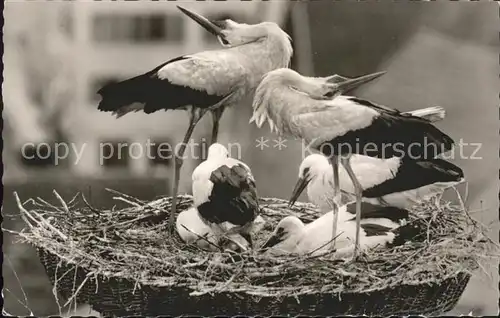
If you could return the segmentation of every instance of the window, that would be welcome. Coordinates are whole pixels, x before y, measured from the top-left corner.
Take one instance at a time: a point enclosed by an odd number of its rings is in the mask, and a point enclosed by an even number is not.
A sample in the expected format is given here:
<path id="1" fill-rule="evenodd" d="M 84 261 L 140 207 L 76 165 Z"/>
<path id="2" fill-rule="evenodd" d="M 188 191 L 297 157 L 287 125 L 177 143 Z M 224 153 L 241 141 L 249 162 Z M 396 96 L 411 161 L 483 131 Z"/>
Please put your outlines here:
<path id="1" fill-rule="evenodd" d="M 104 42 L 113 43 L 127 42 L 140 43 L 160 43 L 164 41 L 173 41 L 177 42 L 181 41 L 183 37 L 182 20 L 181 16 L 155 13 L 145 14 L 120 14 L 112 13 L 110 14 L 99 14 L 93 17 L 93 37 L 94 41 L 104 43 Z"/>
<path id="2" fill-rule="evenodd" d="M 111 168 L 124 168 L 128 167 L 129 157 L 129 143 L 126 141 L 104 141 L 99 144 L 100 150 L 99 154 L 100 156 L 99 161 L 104 167 Z"/>
<path id="3" fill-rule="evenodd" d="M 40 167 L 55 166 L 55 155 L 51 148 L 50 144 L 46 143 L 32 145 L 30 144 L 24 146 L 20 154 L 23 165 L 30 167 Z M 54 143 L 51 144 L 54 145 Z"/>
<path id="4" fill-rule="evenodd" d="M 100 98 L 98 94 L 97 93 L 101 88 L 107 85 L 121 81 L 122 79 L 116 76 L 110 76 L 112 75 L 108 76 L 105 76 L 94 78 L 91 82 L 89 86 L 90 87 L 89 92 L 89 99 L 94 103 L 98 102 Z"/>
<path id="5" fill-rule="evenodd" d="M 237 15 L 230 13 L 226 12 L 218 12 L 220 13 L 213 14 L 208 16 L 207 18 L 212 21 L 219 21 L 223 20 L 230 19 L 233 21 L 240 23 L 249 23 L 248 18 L 243 15 L 239 14 Z M 219 43 L 217 37 L 207 31 L 203 31 L 204 42 L 213 44 L 215 43 Z"/>
<path id="6" fill-rule="evenodd" d="M 150 160 L 151 165 L 158 166 L 156 165 L 171 166 L 175 149 L 173 149 L 174 145 L 170 140 L 166 139 L 154 139 L 147 142 L 146 146 L 149 151 L 149 155 L 148 159 Z"/>

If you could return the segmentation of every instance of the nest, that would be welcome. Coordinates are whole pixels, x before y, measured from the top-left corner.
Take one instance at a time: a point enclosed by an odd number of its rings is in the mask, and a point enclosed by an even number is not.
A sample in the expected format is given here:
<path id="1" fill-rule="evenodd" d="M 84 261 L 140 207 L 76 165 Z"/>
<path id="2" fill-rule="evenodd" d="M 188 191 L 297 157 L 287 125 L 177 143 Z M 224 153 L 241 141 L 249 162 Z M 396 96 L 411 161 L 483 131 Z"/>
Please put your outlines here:
<path id="1" fill-rule="evenodd" d="M 254 250 L 238 254 L 227 251 L 208 252 L 184 243 L 177 234 L 170 234 L 167 229 L 171 198 L 165 197 L 147 202 L 109 189 L 115 195 L 114 199 L 128 204 L 127 208 L 103 210 L 92 207 L 80 193 L 67 202 L 54 192 L 60 204 L 56 206 L 38 198 L 21 203 L 16 194 L 22 217 L 29 227 L 18 234 L 22 240 L 35 246 L 54 286 L 67 300 L 66 305 L 73 302 L 88 303 L 100 313 L 122 316 L 129 315 L 144 315 L 148 316 L 193 314 L 204 315 L 275 315 L 279 314 L 330 315 L 388 315 L 439 314 L 449 310 L 456 304 L 469 280 L 471 273 L 479 267 L 482 258 L 494 255 L 492 244 L 485 239 L 485 228 L 472 220 L 463 208 L 433 199 L 412 208 L 410 222 L 426 222 L 422 240 L 390 248 L 375 249 L 361 255 L 357 262 L 334 259 L 332 255 L 312 256 L 273 256 Z M 270 234 L 279 220 L 288 215 L 296 215 L 306 223 L 318 217 L 318 212 L 312 205 L 300 202 L 290 209 L 286 201 L 274 198 L 261 198 L 262 216 L 268 223 L 255 239 L 254 246 L 259 246 Z M 193 200 L 189 195 L 180 196 L 179 211 L 189 208 Z"/>

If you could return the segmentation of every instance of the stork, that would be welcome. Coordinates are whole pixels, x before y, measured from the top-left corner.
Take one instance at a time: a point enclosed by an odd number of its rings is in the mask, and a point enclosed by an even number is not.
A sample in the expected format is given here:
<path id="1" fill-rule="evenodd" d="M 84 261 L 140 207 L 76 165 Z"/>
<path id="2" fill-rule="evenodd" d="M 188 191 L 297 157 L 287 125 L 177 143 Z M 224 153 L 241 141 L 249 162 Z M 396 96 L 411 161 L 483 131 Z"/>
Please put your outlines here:
<path id="1" fill-rule="evenodd" d="M 353 155 L 351 159 L 351 166 L 363 189 L 363 201 L 388 206 L 392 206 L 406 209 L 419 202 L 435 195 L 443 193 L 446 189 L 464 181 L 464 175 L 462 169 L 451 163 L 441 159 L 428 159 L 406 160 L 396 157 L 388 159 L 382 159 L 359 155 Z M 333 183 L 332 168 L 327 158 L 320 154 L 311 154 L 303 160 L 299 168 L 299 177 L 290 199 L 290 206 L 294 204 L 306 187 L 309 200 L 316 205 L 323 211 L 328 211 L 332 209 Z M 352 183 L 344 168 L 340 167 L 339 172 L 340 188 L 346 200 L 349 201 L 355 191 Z"/>
<path id="2" fill-rule="evenodd" d="M 447 188 L 456 185 L 464 180 L 463 170 L 451 163 L 438 159 L 404 161 L 399 158 L 381 159 L 353 154 L 351 161 L 351 165 L 363 188 L 363 201 L 389 206 L 394 206 L 407 209 L 413 204 L 442 192 Z M 322 212 L 330 211 L 332 207 L 333 183 L 332 168 L 327 158 L 319 154 L 311 154 L 304 159 L 299 168 L 299 177 L 290 199 L 290 205 L 294 204 L 302 192 L 306 187 L 309 201 L 318 206 Z M 415 116 L 425 118 L 432 122 L 443 120 L 446 111 L 441 107 L 437 106 L 412 111 L 407 113 Z M 354 193 L 353 186 L 344 168 L 340 167 L 339 173 L 340 187 L 343 196 L 342 203 L 349 203 Z"/>
<path id="3" fill-rule="evenodd" d="M 280 255 L 293 253 L 302 255 L 308 254 L 313 256 L 323 254 L 333 245 L 332 238 L 332 223 L 334 219 L 334 212 L 330 211 L 310 223 L 305 224 L 295 216 L 288 216 L 282 219 L 266 242 L 262 245 L 261 250 L 267 250 L 274 255 Z M 363 250 L 386 244 L 392 243 L 397 235 L 392 231 L 409 222 L 409 215 L 407 210 L 390 207 L 376 206 L 364 203 L 361 215 L 361 234 L 360 243 Z M 353 240 L 356 230 L 355 215 L 353 218 L 352 203 L 348 206 L 344 205 L 339 209 L 337 218 L 339 233 L 334 240 L 337 250 L 336 255 L 345 257 L 352 252 Z M 406 238 L 411 239 L 411 236 Z"/>
<path id="4" fill-rule="evenodd" d="M 385 159 L 393 157 L 432 158 L 443 152 L 451 150 L 454 142 L 451 138 L 432 125 L 428 120 L 402 113 L 397 110 L 372 103 L 366 100 L 340 95 L 360 85 L 381 76 L 385 72 L 380 72 L 353 79 L 334 81 L 327 77 L 323 78 L 305 77 L 290 69 L 283 68 L 267 73 L 257 88 L 254 96 L 253 105 L 254 112 L 250 122 L 255 122 L 259 128 L 267 120 L 272 130 L 291 135 L 306 142 L 311 149 L 315 149 L 327 156 L 332 164 L 334 184 L 334 196 L 333 215 L 337 217 L 339 194 L 339 159 L 354 185 L 357 208 L 357 222 L 354 259 L 356 256 L 359 240 L 362 188 L 350 164 L 351 154 L 358 154 Z M 335 236 L 337 223 L 334 219 L 333 226 L 333 235 Z M 414 144 L 421 147 L 413 150 Z"/>
<path id="5" fill-rule="evenodd" d="M 188 244 L 194 244 L 203 250 L 212 251 L 216 251 L 222 248 L 227 248 L 236 251 L 238 250 L 243 251 L 249 249 L 249 242 L 239 235 L 232 235 L 230 240 L 221 240 L 207 224 L 201 220 L 197 207 L 192 207 L 183 211 L 177 216 L 176 227 L 177 232 L 183 241 Z"/>
<path id="6" fill-rule="evenodd" d="M 200 52 L 175 58 L 146 73 L 124 81 L 103 87 L 97 92 L 103 97 L 98 106 L 99 110 L 113 113 L 120 117 L 131 112 L 142 111 L 148 114 L 161 110 L 187 110 L 189 115 L 189 125 L 182 143 L 175 154 L 173 183 L 172 188 L 173 197 L 170 218 L 170 227 L 173 229 L 177 200 L 178 187 L 184 152 L 196 125 L 206 112 L 211 112 L 213 120 L 211 145 L 217 141 L 219 122 L 225 108 L 235 105 L 253 93 L 263 75 L 272 70 L 288 66 L 293 52 L 290 37 L 274 22 L 264 22 L 252 25 L 239 23 L 228 19 L 221 21 L 210 21 L 198 14 L 181 7 L 176 6 L 185 14 L 217 37 L 224 48 L 217 50 Z"/>
<path id="7" fill-rule="evenodd" d="M 228 151 L 223 145 L 216 143 L 209 147 L 207 159 L 195 168 L 192 175 L 192 188 L 194 205 L 198 210 L 201 220 L 211 227 L 217 236 L 227 236 L 230 240 L 233 235 L 240 235 L 247 240 L 252 248 L 252 235 L 263 222 L 263 218 L 259 216 L 260 210 L 255 180 L 250 169 L 245 163 L 230 157 Z"/>

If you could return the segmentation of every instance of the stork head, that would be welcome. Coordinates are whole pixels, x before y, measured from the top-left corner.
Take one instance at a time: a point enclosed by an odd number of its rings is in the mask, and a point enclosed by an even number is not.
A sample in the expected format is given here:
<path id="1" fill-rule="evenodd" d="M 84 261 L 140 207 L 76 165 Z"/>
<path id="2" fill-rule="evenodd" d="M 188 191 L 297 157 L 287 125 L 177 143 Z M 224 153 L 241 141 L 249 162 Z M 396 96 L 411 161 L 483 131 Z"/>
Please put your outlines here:
<path id="1" fill-rule="evenodd" d="M 300 219 L 295 216 L 289 216 L 282 219 L 278 224 L 272 234 L 268 239 L 261 247 L 261 249 L 268 249 L 280 244 L 282 249 L 286 249 L 288 247 L 293 248 L 297 243 L 300 238 L 303 231 L 304 225 Z M 288 251 L 293 253 L 293 250 Z"/>
<path id="2" fill-rule="evenodd" d="M 229 157 L 229 153 L 226 147 L 219 143 L 215 143 L 211 145 L 208 150 L 208 158 L 227 158 Z"/>
<path id="3" fill-rule="evenodd" d="M 304 159 L 299 167 L 298 179 L 292 193 L 291 197 L 289 201 L 289 206 L 293 206 L 304 190 L 311 181 L 321 176 L 331 168 L 327 158 L 320 154 L 311 154 Z"/>
<path id="4" fill-rule="evenodd" d="M 292 49 L 289 35 L 280 28 L 276 23 L 270 22 L 264 22 L 256 24 L 250 24 L 238 23 L 230 19 L 215 21 L 211 21 L 200 15 L 184 8 L 180 6 L 177 6 L 182 12 L 195 21 L 208 31 L 216 36 L 224 47 L 233 47 L 257 41 L 266 38 L 272 38 L 276 41 L 281 41 L 288 47 L 290 57 L 291 55 Z"/>
<path id="5" fill-rule="evenodd" d="M 274 90 L 277 88 L 292 91 L 296 93 L 308 95 L 310 98 L 319 99 L 330 99 L 324 95 L 327 94 L 338 87 L 339 83 L 334 83 L 329 79 L 332 77 L 310 77 L 304 76 L 293 70 L 288 68 L 282 68 L 271 71 L 264 76 L 258 88 L 258 91 Z"/>
<path id="6" fill-rule="evenodd" d="M 279 25 L 273 22 L 263 22 L 256 24 L 250 24 L 238 23 L 228 19 L 218 22 L 226 28 L 223 31 L 230 46 L 237 46 L 241 45 L 266 39 L 273 41 L 280 42 L 286 47 L 287 55 L 291 58 L 292 51 L 291 40 L 290 36 L 279 27 Z"/>

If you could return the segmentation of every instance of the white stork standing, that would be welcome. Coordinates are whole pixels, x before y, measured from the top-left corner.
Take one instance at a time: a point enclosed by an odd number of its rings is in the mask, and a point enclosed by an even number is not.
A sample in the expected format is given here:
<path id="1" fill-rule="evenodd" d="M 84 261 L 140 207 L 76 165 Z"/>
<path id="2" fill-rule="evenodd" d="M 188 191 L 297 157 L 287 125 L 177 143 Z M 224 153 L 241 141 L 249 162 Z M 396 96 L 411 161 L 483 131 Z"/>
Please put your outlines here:
<path id="1" fill-rule="evenodd" d="M 381 72 L 343 81 L 332 82 L 331 78 L 319 78 L 305 77 L 290 69 L 277 69 L 266 74 L 256 90 L 253 103 L 254 112 L 250 122 L 254 121 L 259 128 L 267 119 L 272 130 L 289 134 L 306 142 L 310 148 L 318 150 L 330 159 L 333 168 L 334 190 L 334 217 L 337 217 L 340 190 L 339 185 L 339 158 L 355 188 L 357 219 L 355 257 L 359 241 L 362 188 L 350 164 L 350 155 L 357 154 L 386 159 L 393 157 L 432 158 L 443 152 L 451 150 L 454 142 L 451 138 L 432 125 L 428 120 L 407 114 L 357 98 L 339 95 L 345 92 L 385 74 Z M 334 219 L 333 226 L 333 235 L 335 235 L 337 223 Z"/>
<path id="2" fill-rule="evenodd" d="M 253 93 L 263 75 L 274 69 L 288 66 L 292 55 L 291 38 L 276 23 L 266 22 L 252 25 L 237 23 L 229 19 L 212 22 L 201 16 L 182 7 L 178 6 L 181 11 L 217 37 L 225 49 L 206 51 L 179 57 L 171 60 L 146 73 L 130 79 L 103 87 L 97 92 L 103 97 L 97 108 L 102 111 L 112 112 L 119 117 L 131 112 L 141 110 L 148 114 L 161 110 L 187 110 L 189 114 L 189 126 L 183 141 L 175 155 L 172 194 L 173 198 L 170 219 L 171 230 L 173 228 L 180 174 L 184 153 L 195 126 L 207 111 L 211 112 L 213 119 L 212 144 L 217 141 L 219 121 L 225 108 L 239 103 L 247 96 Z"/>
<path id="3" fill-rule="evenodd" d="M 396 157 L 388 159 L 382 159 L 354 154 L 351 159 L 352 168 L 363 189 L 363 201 L 386 206 L 392 206 L 406 209 L 419 202 L 433 196 L 444 192 L 444 190 L 463 181 L 464 177 L 463 170 L 451 163 L 441 159 L 426 159 L 406 160 Z M 320 154 L 312 154 L 305 158 L 299 168 L 299 177 L 290 199 L 290 205 L 294 204 L 302 192 L 306 187 L 309 200 L 316 205 L 323 211 L 331 211 L 333 203 L 332 199 L 334 190 L 332 168 L 327 158 Z M 355 192 L 353 184 L 344 168 L 340 167 L 339 171 L 340 189 L 347 198 L 347 203 Z"/>
<path id="4" fill-rule="evenodd" d="M 214 143 L 209 147 L 207 159 L 195 168 L 192 175 L 192 186 L 194 206 L 197 207 L 201 220 L 210 226 L 217 235 L 221 236 L 225 235 L 232 240 L 232 235 L 241 235 L 247 240 L 252 248 L 252 235 L 264 221 L 259 215 L 260 209 L 255 181 L 250 169 L 246 164 L 236 159 L 229 157 L 228 151 L 222 144 Z"/>
<path id="5" fill-rule="evenodd" d="M 261 248 L 274 255 L 287 254 L 309 254 L 313 256 L 322 254 L 332 247 L 332 223 L 334 219 L 334 212 L 330 211 L 310 223 L 305 224 L 295 216 L 287 216 L 280 221 L 271 235 Z M 393 243 L 396 237 L 394 230 L 399 228 L 407 223 L 409 215 L 407 210 L 390 207 L 384 207 L 363 203 L 363 208 L 361 214 L 361 228 L 360 247 L 364 250 L 378 246 Z M 354 240 L 356 228 L 355 204 L 340 207 L 337 220 L 338 224 L 337 228 L 339 232 L 334 241 L 338 256 L 346 257 L 353 252 Z M 398 237 L 397 241 L 402 243 L 413 238 L 419 231 L 402 231 L 403 236 Z"/>

